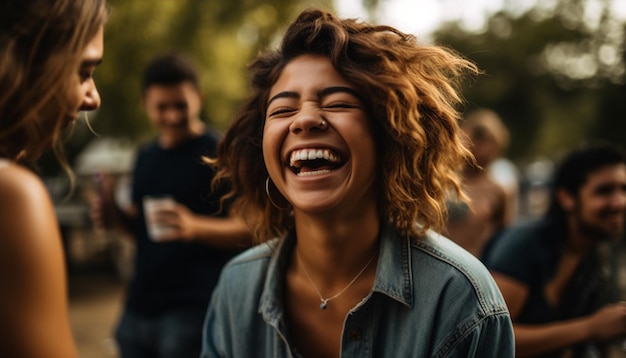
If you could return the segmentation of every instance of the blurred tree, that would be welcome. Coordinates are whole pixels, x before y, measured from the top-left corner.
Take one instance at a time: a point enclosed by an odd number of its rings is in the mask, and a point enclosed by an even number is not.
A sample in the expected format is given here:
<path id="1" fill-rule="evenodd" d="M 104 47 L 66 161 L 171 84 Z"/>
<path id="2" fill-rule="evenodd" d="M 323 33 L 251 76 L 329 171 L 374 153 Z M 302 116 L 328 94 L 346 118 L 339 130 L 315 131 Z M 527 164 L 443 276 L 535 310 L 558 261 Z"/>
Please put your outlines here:
<path id="1" fill-rule="evenodd" d="M 502 12 L 493 15 L 481 31 L 473 32 L 462 29 L 459 24 L 451 23 L 441 27 L 434 35 L 435 42 L 450 46 L 476 62 L 485 73 L 469 86 L 465 94 L 470 107 L 490 107 L 500 113 L 512 132 L 512 141 L 509 154 L 514 159 L 559 153 L 586 139 L 602 139 L 626 143 L 624 122 L 619 119 L 626 114 L 623 98 L 624 64 L 624 23 L 612 16 L 610 0 L 561 0 L 550 2 L 539 2 L 529 11 L 517 14 L 514 10 L 515 1 L 510 0 Z"/>

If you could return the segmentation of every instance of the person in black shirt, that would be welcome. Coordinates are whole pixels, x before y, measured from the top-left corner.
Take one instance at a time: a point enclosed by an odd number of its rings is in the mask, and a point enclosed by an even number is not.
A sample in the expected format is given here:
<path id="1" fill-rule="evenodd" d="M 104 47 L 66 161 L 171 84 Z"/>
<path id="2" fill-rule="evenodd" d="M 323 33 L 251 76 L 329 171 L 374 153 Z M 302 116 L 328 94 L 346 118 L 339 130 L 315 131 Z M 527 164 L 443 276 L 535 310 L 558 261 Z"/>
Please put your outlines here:
<path id="1" fill-rule="evenodd" d="M 623 234 L 626 211 L 626 157 L 622 149 L 604 145 L 592 145 L 573 150 L 562 162 L 554 177 L 551 206 L 543 219 L 513 227 L 498 239 L 484 262 L 491 271 L 508 305 L 515 329 L 516 351 L 519 356 L 561 357 L 592 357 L 602 356 L 602 345 L 613 339 L 626 336 L 626 303 L 618 301 L 617 290 L 610 276 L 610 262 L 607 258 L 607 245 Z"/>
<path id="2" fill-rule="evenodd" d="M 114 205 L 112 190 L 106 190 L 102 202 L 103 212 L 116 219 L 136 239 L 136 255 L 134 263 L 134 273 L 129 286 L 123 314 L 116 333 L 116 337 L 122 358 L 147 357 L 196 357 L 200 355 L 202 322 L 211 294 L 223 265 L 250 242 L 248 228 L 240 218 L 221 206 L 219 199 L 225 190 L 212 189 L 211 184 L 214 174 L 212 167 L 202 161 L 204 156 L 213 156 L 219 138 L 200 121 L 201 97 L 197 73 L 188 61 L 180 55 L 168 54 L 154 59 L 146 69 L 143 82 L 143 100 L 147 115 L 159 132 L 159 136 L 141 148 L 138 152 L 133 172 L 132 189 L 132 208 L 123 211 Z M 144 197 L 168 194 L 175 202 L 169 209 L 159 212 L 157 220 L 168 226 L 169 232 L 157 240 L 149 236 L 146 224 Z"/>

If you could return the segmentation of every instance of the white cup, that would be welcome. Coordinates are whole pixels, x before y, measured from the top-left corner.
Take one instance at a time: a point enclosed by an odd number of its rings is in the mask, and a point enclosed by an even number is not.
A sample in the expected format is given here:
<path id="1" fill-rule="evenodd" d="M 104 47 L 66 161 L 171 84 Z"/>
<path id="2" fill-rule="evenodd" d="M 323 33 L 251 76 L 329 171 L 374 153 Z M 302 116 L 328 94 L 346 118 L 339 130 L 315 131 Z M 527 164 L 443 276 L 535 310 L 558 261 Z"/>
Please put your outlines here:
<path id="1" fill-rule="evenodd" d="M 164 237 L 175 233 L 175 227 L 171 226 L 158 221 L 156 215 L 161 211 L 170 210 L 174 210 L 176 206 L 176 202 L 171 195 L 149 195 L 143 197 L 144 214 L 148 233 L 149 236 L 152 241 L 160 241 Z"/>

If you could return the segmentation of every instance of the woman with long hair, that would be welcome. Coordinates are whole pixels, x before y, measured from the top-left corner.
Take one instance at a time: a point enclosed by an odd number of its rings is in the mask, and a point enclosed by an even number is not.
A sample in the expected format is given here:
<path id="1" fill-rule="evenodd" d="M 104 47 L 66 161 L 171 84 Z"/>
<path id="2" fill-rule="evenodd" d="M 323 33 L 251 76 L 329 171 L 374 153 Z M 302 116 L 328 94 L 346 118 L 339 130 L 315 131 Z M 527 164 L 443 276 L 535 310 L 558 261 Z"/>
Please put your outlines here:
<path id="1" fill-rule="evenodd" d="M 94 110 L 100 105 L 100 98 L 92 76 L 103 55 L 103 26 L 110 12 L 104 0 L 5 0 L 0 3 L 0 288 L 0 357 L 77 357 L 77 352 L 73 340 L 68 314 L 67 285 L 61 237 L 52 202 L 42 180 L 24 165 L 37 159 L 45 150 L 54 149 L 59 153 L 59 139 L 64 130 L 77 120 L 80 111 Z"/>

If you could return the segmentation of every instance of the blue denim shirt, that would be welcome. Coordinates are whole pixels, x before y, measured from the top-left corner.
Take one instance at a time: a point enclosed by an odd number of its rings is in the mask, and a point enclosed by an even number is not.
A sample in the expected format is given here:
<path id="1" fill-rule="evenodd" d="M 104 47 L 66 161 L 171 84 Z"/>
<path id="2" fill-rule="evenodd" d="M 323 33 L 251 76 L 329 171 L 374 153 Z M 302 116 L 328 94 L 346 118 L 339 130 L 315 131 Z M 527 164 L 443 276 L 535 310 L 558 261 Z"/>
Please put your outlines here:
<path id="1" fill-rule="evenodd" d="M 379 258 L 374 285 L 369 295 L 349 312 L 344 321 L 341 345 L 341 357 L 458 357 L 505 358 L 514 356 L 514 342 L 512 325 L 505 302 L 489 273 L 477 259 L 446 238 L 431 231 L 417 242 L 399 234 L 387 225 L 381 230 Z M 283 302 L 284 281 L 287 263 L 295 243 L 294 236 L 289 236 L 283 241 L 273 241 L 273 245 L 264 244 L 248 250 L 231 261 L 224 269 L 208 310 L 203 333 L 203 358 L 216 357 L 299 357 L 290 343 Z"/>

